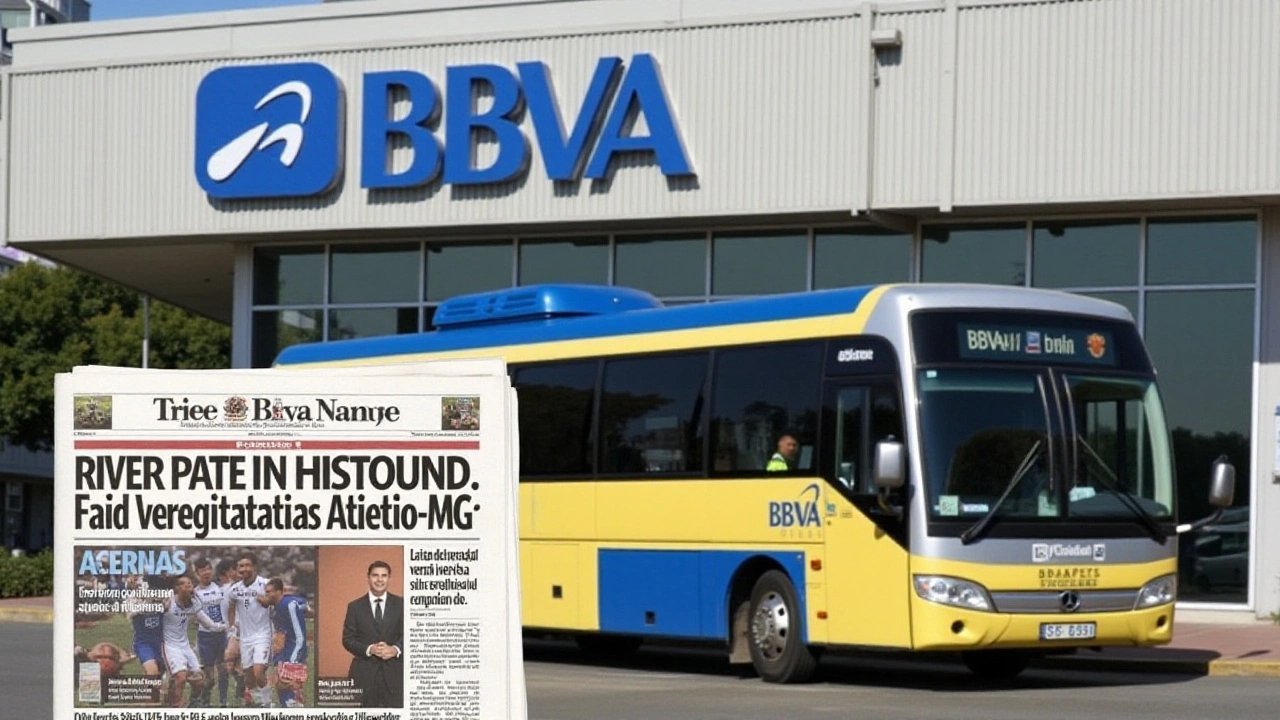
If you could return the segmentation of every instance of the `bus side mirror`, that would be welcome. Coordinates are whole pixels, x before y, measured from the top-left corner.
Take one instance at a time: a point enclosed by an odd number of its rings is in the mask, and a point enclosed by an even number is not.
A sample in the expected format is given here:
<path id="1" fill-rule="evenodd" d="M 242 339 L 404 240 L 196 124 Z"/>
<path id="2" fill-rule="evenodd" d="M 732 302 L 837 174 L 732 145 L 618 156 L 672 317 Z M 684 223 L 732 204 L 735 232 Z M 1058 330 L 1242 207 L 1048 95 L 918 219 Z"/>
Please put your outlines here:
<path id="1" fill-rule="evenodd" d="M 883 490 L 890 490 L 901 488 L 905 482 L 906 472 L 906 464 L 905 449 L 903 443 L 895 440 L 883 440 L 876 443 L 874 462 L 874 481 L 876 486 Z"/>
<path id="2" fill-rule="evenodd" d="M 1212 475 L 1209 487 L 1209 504 L 1216 508 L 1225 508 L 1231 506 L 1234 500 L 1235 478 L 1235 468 L 1224 456 L 1218 457 L 1213 466 Z"/>
<path id="3" fill-rule="evenodd" d="M 1231 506 L 1234 500 L 1235 478 L 1235 468 L 1223 454 L 1214 463 L 1209 488 L 1209 504 L 1216 509 L 1208 516 L 1197 521 L 1177 526 L 1176 531 L 1180 534 L 1199 529 L 1219 521 L 1223 515 L 1225 508 Z"/>

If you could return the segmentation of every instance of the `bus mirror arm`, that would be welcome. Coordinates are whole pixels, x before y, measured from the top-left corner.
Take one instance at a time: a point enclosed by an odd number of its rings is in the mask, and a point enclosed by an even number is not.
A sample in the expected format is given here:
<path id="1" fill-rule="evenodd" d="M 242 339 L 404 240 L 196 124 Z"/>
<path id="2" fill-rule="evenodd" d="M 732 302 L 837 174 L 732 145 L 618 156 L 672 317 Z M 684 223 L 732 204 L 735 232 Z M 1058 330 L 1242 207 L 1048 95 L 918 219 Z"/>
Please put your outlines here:
<path id="1" fill-rule="evenodd" d="M 892 505 L 888 500 L 887 491 L 882 488 L 877 495 L 877 499 L 880 509 L 888 515 L 901 519 L 903 515 L 903 510 L 901 507 Z"/>
<path id="2" fill-rule="evenodd" d="M 1199 529 L 1219 521 L 1227 507 L 1231 506 L 1234 500 L 1235 480 L 1235 469 L 1225 454 L 1215 460 L 1209 487 L 1209 504 L 1215 508 L 1210 515 L 1194 522 L 1176 526 L 1176 532 L 1180 534 Z"/>

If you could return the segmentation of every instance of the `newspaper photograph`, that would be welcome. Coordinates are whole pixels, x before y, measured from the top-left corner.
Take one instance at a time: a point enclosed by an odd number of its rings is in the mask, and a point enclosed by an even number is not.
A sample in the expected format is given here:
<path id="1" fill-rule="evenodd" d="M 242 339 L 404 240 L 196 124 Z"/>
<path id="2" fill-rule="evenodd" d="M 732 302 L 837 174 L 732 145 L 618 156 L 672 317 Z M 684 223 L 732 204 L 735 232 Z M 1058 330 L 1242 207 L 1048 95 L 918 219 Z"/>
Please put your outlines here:
<path id="1" fill-rule="evenodd" d="M 75 535 L 59 547 L 57 599 L 68 621 L 55 626 L 55 643 L 67 649 L 54 680 L 56 716 L 131 718 L 128 708 L 182 711 L 181 717 L 200 717 L 225 707 L 228 717 L 374 717 L 355 708 L 394 710 L 376 717 L 525 717 L 516 548 L 514 396 L 500 362 L 471 363 L 459 368 L 398 366 L 385 376 L 372 369 L 345 371 L 120 371 L 97 367 L 58 378 L 58 470 L 59 527 Z"/>

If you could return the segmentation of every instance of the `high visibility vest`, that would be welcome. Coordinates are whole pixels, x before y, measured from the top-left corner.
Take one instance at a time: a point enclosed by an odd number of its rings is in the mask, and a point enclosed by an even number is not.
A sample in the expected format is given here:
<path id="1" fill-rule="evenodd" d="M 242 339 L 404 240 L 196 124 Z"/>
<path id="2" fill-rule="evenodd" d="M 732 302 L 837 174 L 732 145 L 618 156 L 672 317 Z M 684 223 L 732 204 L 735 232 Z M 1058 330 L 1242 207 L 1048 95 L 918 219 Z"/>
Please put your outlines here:
<path id="1" fill-rule="evenodd" d="M 774 472 L 787 471 L 790 469 L 786 460 L 780 453 L 775 453 L 767 464 L 766 469 L 767 472 Z"/>

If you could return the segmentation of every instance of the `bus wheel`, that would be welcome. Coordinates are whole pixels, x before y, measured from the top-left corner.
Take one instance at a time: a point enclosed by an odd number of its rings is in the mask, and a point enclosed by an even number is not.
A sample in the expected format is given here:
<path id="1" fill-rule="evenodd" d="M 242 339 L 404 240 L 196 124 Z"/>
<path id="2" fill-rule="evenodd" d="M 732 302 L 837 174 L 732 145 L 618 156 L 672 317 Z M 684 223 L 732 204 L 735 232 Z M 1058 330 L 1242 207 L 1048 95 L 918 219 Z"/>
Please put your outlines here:
<path id="1" fill-rule="evenodd" d="M 801 683 L 811 679 L 817 667 L 817 659 L 804 642 L 803 621 L 797 594 L 792 584 L 785 574 L 778 570 L 770 570 L 762 575 L 755 584 L 751 595 L 750 616 L 750 649 L 753 666 L 764 681 L 780 683 Z"/>
<path id="2" fill-rule="evenodd" d="M 1031 654 L 1023 651 L 1001 650 L 986 650 L 984 651 L 966 651 L 961 654 L 962 660 L 968 669 L 976 675 L 985 679 L 996 680 L 1008 680 L 1017 676 L 1027 668 L 1032 658 Z"/>
<path id="3" fill-rule="evenodd" d="M 574 637 L 580 650 L 590 655 L 602 658 L 619 658 L 628 656 L 636 652 L 643 642 L 643 638 L 634 636 L 589 634 L 581 634 Z"/>

